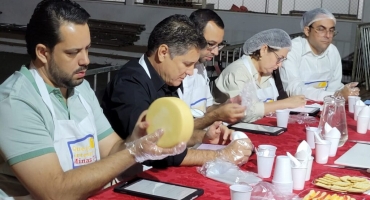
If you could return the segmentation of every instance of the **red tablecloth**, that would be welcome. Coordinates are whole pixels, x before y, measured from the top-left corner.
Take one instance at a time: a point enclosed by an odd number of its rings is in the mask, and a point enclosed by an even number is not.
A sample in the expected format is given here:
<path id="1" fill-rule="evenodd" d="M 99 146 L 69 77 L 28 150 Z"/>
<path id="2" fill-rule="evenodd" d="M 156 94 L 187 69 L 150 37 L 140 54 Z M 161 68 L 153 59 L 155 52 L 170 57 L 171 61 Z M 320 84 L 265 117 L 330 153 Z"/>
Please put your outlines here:
<path id="1" fill-rule="evenodd" d="M 209 179 L 196 172 L 196 167 L 171 167 L 163 170 L 151 169 L 140 174 L 141 177 L 168 182 L 174 183 L 187 186 L 200 188 L 204 189 L 204 194 L 198 198 L 200 200 L 219 199 L 217 200 L 230 199 L 229 185 Z M 306 138 L 305 127 L 303 124 L 288 124 L 288 131 L 278 136 L 269 136 L 246 133 L 253 142 L 255 146 L 262 144 L 271 144 L 277 146 L 277 150 L 276 155 L 286 155 L 286 151 L 294 154 L 300 142 Z M 325 172 L 346 174 L 349 175 L 365 176 L 370 177 L 370 175 L 360 171 L 344 169 L 331 168 L 318 164 L 314 160 L 311 175 L 311 180 L 306 182 L 305 189 L 316 187 L 311 183 L 313 178 Z M 92 200 L 109 199 L 113 200 L 122 199 L 143 199 L 137 197 L 116 193 L 112 191 L 114 186 L 101 191 L 89 199 Z M 356 132 L 356 121 L 353 120 L 353 114 L 347 112 L 347 121 L 348 125 L 349 139 L 364 140 L 370 141 L 370 134 L 363 135 Z M 332 158 L 329 158 L 328 164 L 333 164 L 336 159 L 342 155 L 356 143 L 346 142 L 343 147 L 339 147 L 336 157 Z M 248 171 L 257 172 L 257 159 L 255 154 L 250 157 L 249 162 L 244 165 L 241 168 Z M 264 118 L 255 123 L 272 125 L 276 125 L 276 118 Z M 370 196 L 362 195 L 364 199 L 370 199 Z M 271 178 L 263 180 L 271 182 Z M 302 191 L 293 191 L 297 194 Z M 310 126 L 316 126 L 319 124 L 313 124 Z M 313 157 L 316 151 L 313 150 Z"/>

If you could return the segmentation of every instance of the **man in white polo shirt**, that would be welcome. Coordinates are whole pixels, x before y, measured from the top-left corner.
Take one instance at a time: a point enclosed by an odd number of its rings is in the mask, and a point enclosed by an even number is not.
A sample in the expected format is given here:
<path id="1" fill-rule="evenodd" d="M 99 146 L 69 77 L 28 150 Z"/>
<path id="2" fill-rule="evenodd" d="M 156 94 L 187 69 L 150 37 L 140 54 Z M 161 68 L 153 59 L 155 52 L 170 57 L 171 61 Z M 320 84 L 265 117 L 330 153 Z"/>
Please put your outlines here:
<path id="1" fill-rule="evenodd" d="M 210 91 L 209 80 L 204 63 L 213 59 L 224 46 L 222 43 L 224 35 L 224 24 L 221 18 L 213 11 L 209 9 L 198 9 L 191 14 L 190 18 L 201 32 L 202 31 L 207 43 L 206 48 L 202 49 L 199 61 L 195 66 L 193 75 L 187 76 L 183 81 L 183 87 L 178 89 L 178 96 L 187 103 L 192 109 L 194 117 L 201 117 L 196 119 L 195 120 L 195 127 L 202 129 L 207 127 L 216 121 L 232 123 L 239 121 L 245 116 L 245 108 L 237 103 L 231 103 L 232 100 L 227 103 L 219 105 L 213 105 L 213 98 Z M 197 111 L 201 115 L 197 116 Z"/>

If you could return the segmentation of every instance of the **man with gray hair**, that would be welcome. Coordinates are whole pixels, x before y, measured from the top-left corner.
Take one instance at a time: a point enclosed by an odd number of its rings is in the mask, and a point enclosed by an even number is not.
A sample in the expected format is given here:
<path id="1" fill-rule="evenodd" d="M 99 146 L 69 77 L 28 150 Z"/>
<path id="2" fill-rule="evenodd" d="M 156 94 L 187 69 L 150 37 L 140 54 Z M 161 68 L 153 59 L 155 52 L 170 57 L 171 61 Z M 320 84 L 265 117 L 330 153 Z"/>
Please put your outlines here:
<path id="1" fill-rule="evenodd" d="M 112 127 L 119 135 L 122 139 L 131 138 L 132 139 L 142 135 L 131 136 L 132 131 L 135 127 L 136 121 L 144 110 L 148 109 L 151 103 L 159 98 L 167 96 L 178 97 L 176 91 L 180 87 L 185 77 L 193 74 L 194 66 L 200 58 L 200 50 L 206 46 L 206 42 L 201 34 L 196 28 L 193 22 L 185 15 L 172 15 L 158 23 L 154 28 L 149 37 L 148 44 L 148 51 L 139 59 L 135 59 L 131 60 L 122 67 L 117 74 L 108 85 L 103 98 L 102 107 L 105 115 L 111 123 Z M 175 156 L 170 156 L 162 160 L 148 160 L 144 162 L 144 165 L 163 168 L 168 166 L 201 165 L 208 161 L 218 158 L 223 158 L 236 164 L 246 163 L 251 153 L 252 145 L 249 139 L 240 139 L 233 141 L 223 149 L 218 151 L 191 149 L 186 150 L 182 153 Z M 222 140 L 224 135 L 228 135 L 232 132 L 225 126 L 219 127 L 218 124 L 212 124 L 207 131 L 194 129 L 193 136 L 187 144 L 191 146 L 198 143 L 205 142 L 217 144 Z"/>
<path id="2" fill-rule="evenodd" d="M 302 94 L 306 96 L 306 98 L 317 101 L 322 101 L 325 96 L 330 95 L 340 95 L 347 99 L 348 96 L 352 95 L 359 96 L 359 89 L 356 87 L 357 83 L 350 83 L 344 86 L 341 81 L 342 77 L 342 70 L 341 57 L 336 47 L 332 43 L 331 45 L 333 39 L 338 32 L 335 30 L 336 20 L 332 13 L 325 9 L 321 8 L 317 8 L 303 13 L 303 17 L 301 21 L 301 28 L 304 34 L 304 37 L 298 37 L 292 40 L 292 49 L 289 53 L 286 61 L 280 71 L 281 78 L 285 89 L 289 95 L 295 95 Z"/>

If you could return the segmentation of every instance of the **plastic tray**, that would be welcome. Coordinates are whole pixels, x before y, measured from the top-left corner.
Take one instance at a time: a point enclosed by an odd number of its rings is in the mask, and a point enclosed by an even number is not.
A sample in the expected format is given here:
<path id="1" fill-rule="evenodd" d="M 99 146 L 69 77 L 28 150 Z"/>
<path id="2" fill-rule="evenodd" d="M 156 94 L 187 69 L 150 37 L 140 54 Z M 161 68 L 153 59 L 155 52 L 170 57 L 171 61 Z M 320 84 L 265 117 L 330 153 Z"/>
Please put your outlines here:
<path id="1" fill-rule="evenodd" d="M 315 180 L 319 178 L 323 177 L 327 174 L 329 174 L 339 177 L 346 176 L 350 176 L 352 175 L 341 173 L 325 172 L 324 172 L 313 178 L 311 184 L 312 182 L 312 184 L 315 188 L 319 188 L 325 191 L 334 191 L 329 189 L 328 189 L 315 185 Z M 347 192 L 343 192 L 335 191 L 334 192 L 338 194 L 360 194 L 369 193 L 370 190 L 368 190 L 362 193 Z M 354 177 L 367 178 L 365 179 L 370 180 L 369 177 L 361 176 L 356 176 Z M 370 200 L 370 195 L 369 198 Z"/>
<path id="2" fill-rule="evenodd" d="M 332 195 L 336 194 L 342 196 L 347 195 L 356 200 L 364 200 L 368 198 L 358 194 L 343 194 L 339 192 L 336 192 L 324 189 L 314 188 L 310 188 L 305 190 L 304 190 L 298 194 L 299 199 L 303 199 L 307 194 L 309 194 L 310 191 L 313 190 L 316 192 L 320 191 L 320 194 L 324 192 L 326 192 L 328 194 Z"/>

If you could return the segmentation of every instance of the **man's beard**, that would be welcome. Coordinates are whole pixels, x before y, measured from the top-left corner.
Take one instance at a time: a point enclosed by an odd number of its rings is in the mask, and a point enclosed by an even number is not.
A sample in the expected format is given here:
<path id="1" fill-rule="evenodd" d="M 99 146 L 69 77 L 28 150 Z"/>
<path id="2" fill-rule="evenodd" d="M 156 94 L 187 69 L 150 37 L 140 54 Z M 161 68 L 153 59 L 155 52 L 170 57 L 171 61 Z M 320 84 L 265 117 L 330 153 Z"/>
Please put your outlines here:
<path id="1" fill-rule="evenodd" d="M 53 58 L 51 58 L 50 63 L 49 74 L 51 78 L 51 82 L 56 86 L 54 87 L 73 88 L 79 85 L 83 82 L 83 78 L 75 80 L 73 80 L 73 76 L 81 71 L 85 70 L 89 67 L 87 66 L 82 66 L 71 74 L 68 74 L 61 69 L 55 62 Z"/>

